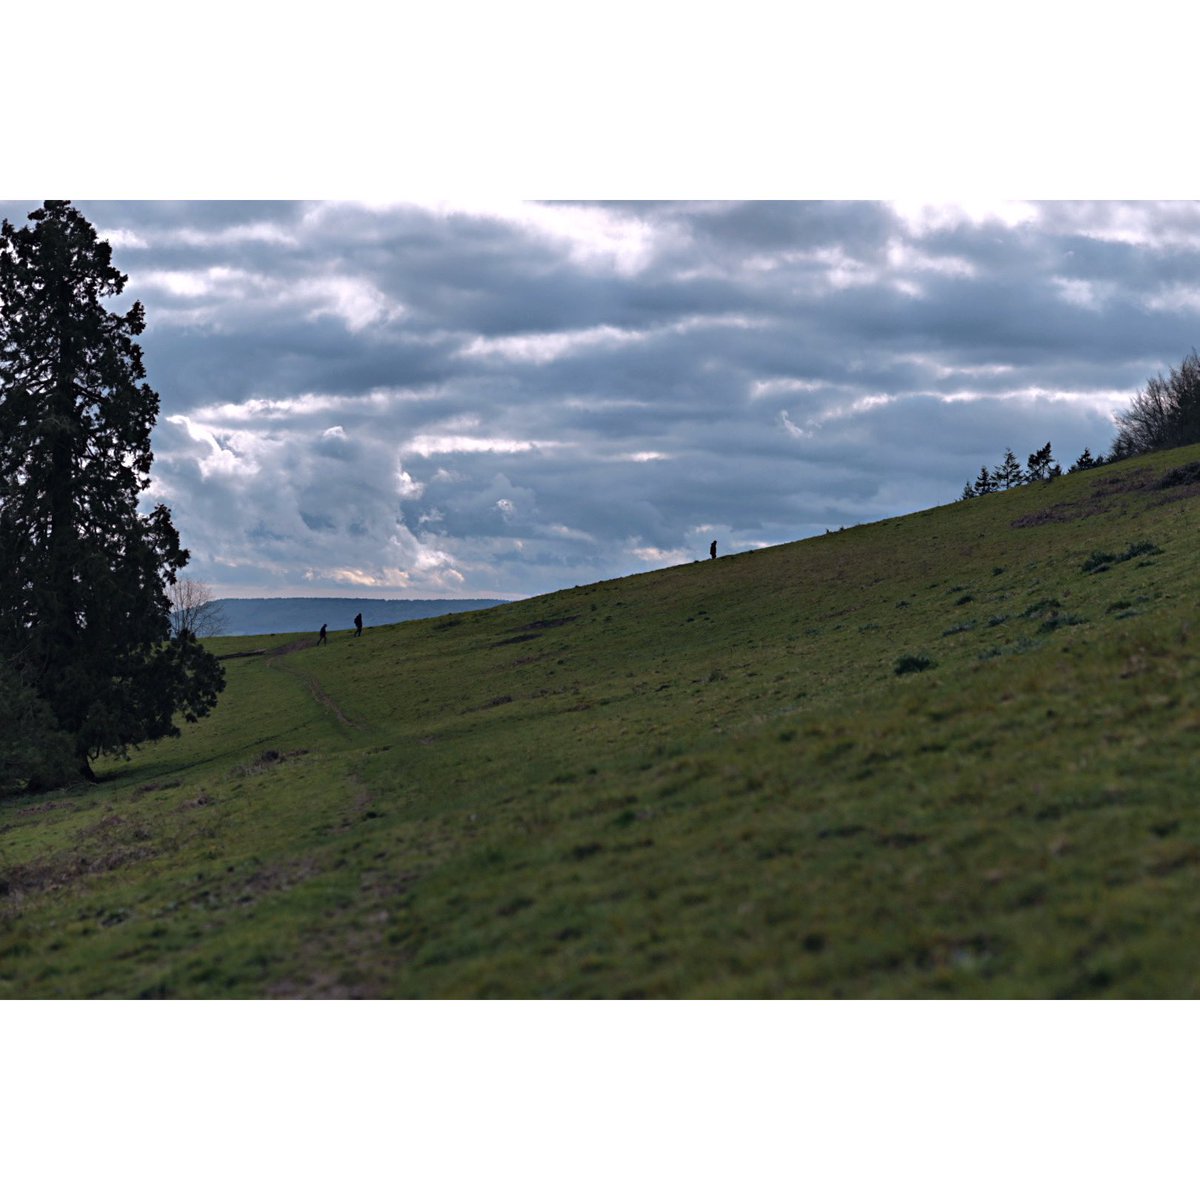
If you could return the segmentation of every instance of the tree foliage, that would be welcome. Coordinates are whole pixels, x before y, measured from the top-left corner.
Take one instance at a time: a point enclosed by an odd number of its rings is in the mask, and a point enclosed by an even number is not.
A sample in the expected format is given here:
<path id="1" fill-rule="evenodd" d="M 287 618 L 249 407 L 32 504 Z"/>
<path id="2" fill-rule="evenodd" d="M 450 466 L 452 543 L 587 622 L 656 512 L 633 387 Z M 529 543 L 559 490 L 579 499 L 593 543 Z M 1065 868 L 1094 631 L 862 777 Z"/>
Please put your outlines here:
<path id="1" fill-rule="evenodd" d="M 1117 431 L 1109 456 L 1114 459 L 1200 442 L 1200 358 L 1194 348 L 1178 366 L 1171 368 L 1167 378 L 1160 373 L 1147 381 L 1145 388 L 1136 393 L 1128 408 L 1115 415 Z"/>
<path id="2" fill-rule="evenodd" d="M 171 607 L 170 616 L 172 635 L 177 637 L 185 633 L 199 639 L 220 635 L 224 631 L 226 623 L 223 608 L 206 582 L 179 575 L 168 589 Z"/>
<path id="3" fill-rule="evenodd" d="M 990 494 L 997 490 L 997 482 L 995 478 L 985 465 L 981 467 L 979 474 L 973 484 L 974 494 L 979 495 L 983 495 Z"/>
<path id="4" fill-rule="evenodd" d="M 59 730 L 48 707 L 8 664 L 0 662 L 0 728 L 4 729 L 0 743 L 0 794 L 25 788 L 38 789 L 66 784 L 78 771 L 71 737 Z"/>
<path id="5" fill-rule="evenodd" d="M 65 202 L 53 201 L 29 214 L 30 226 L 0 225 L 0 659 L 19 681 L 18 693 L 32 692 L 71 744 L 79 772 L 90 778 L 93 758 L 177 732 L 175 714 L 192 721 L 210 711 L 224 682 L 221 666 L 190 637 L 171 638 L 167 589 L 188 559 L 165 505 L 141 512 L 138 501 L 149 484 L 150 434 L 158 413 L 159 397 L 147 384 L 138 338 L 145 326 L 140 302 L 121 316 L 102 302 L 121 293 L 127 280 L 111 264 L 111 251 L 80 212 Z"/>
<path id="6" fill-rule="evenodd" d="M 991 471 L 985 466 L 981 468 L 978 476 L 964 486 L 960 499 L 967 499 L 1039 481 L 1048 482 L 1063 475 L 1063 467 L 1054 459 L 1051 443 L 1045 445 L 1028 456 L 1026 470 L 1021 468 L 1019 460 L 1010 447 L 1006 447 L 1003 461 Z M 1102 465 L 1107 461 L 1103 456 L 1093 456 L 1086 447 L 1069 471 L 1074 472 Z"/>
<path id="7" fill-rule="evenodd" d="M 1027 482 L 1046 481 L 1060 473 L 1054 471 L 1055 463 L 1053 457 L 1051 443 L 1047 442 L 1043 447 L 1028 456 L 1025 478 Z"/>
<path id="8" fill-rule="evenodd" d="M 1006 447 L 1005 457 L 995 469 L 994 476 L 998 486 L 1007 490 L 1022 483 L 1022 472 L 1017 458 L 1010 447 Z"/>

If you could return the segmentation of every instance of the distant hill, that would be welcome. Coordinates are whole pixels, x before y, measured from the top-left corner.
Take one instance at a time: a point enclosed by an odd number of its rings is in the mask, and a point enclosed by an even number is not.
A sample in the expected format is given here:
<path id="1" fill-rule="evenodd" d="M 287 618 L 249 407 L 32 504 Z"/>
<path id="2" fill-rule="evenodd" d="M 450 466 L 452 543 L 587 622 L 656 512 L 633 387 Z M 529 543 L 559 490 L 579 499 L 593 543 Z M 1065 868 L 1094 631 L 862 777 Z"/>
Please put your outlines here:
<path id="1" fill-rule="evenodd" d="M 223 599 L 219 601 L 224 619 L 223 633 L 230 636 L 241 636 L 314 631 L 327 623 L 330 632 L 352 628 L 355 614 L 362 612 L 365 627 L 383 625 L 487 608 L 506 603 L 497 599 L 378 600 L 372 599 L 304 597 L 293 598 Z"/>

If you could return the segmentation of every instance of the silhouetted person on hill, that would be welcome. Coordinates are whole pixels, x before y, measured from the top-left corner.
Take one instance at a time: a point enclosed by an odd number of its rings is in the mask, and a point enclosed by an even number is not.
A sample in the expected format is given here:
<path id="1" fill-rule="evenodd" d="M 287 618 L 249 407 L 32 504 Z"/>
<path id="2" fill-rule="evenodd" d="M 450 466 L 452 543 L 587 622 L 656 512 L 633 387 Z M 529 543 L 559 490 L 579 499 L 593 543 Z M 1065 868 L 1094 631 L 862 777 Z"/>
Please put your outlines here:
<path id="1" fill-rule="evenodd" d="M 356 629 L 354 636 L 357 637 L 361 636 L 363 628 L 363 620 L 361 612 L 354 618 L 355 631 Z"/>
<path id="2" fill-rule="evenodd" d="M 319 632 L 318 645 L 327 644 L 327 624 L 323 624 Z"/>
<path id="3" fill-rule="evenodd" d="M 717 556 L 717 541 L 713 540 L 710 546 L 710 556 L 714 561 Z"/>

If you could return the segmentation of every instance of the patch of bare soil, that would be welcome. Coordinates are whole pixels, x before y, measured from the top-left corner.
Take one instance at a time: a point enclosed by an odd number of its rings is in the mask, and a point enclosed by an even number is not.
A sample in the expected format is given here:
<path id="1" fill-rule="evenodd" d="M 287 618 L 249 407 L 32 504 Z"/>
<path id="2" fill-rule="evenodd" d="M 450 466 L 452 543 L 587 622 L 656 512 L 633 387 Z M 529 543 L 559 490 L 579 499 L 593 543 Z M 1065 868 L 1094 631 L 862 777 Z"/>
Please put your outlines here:
<path id="1" fill-rule="evenodd" d="M 1127 473 L 1114 479 L 1101 481 L 1093 490 L 1089 498 L 1070 502 L 1064 501 L 1013 520 L 1010 524 L 1012 528 L 1029 528 L 1051 523 L 1067 523 L 1103 513 L 1112 509 L 1114 499 L 1120 496 L 1163 485 L 1155 482 L 1152 469 L 1147 467 Z"/>
<path id="2" fill-rule="evenodd" d="M 1010 522 L 1011 528 L 1029 528 L 1051 523 L 1069 522 L 1076 519 L 1081 515 L 1078 511 L 1080 505 L 1076 503 L 1064 503 L 1048 508 L 1027 514 Z M 1100 511 L 1097 507 L 1094 511 Z"/>
<path id="3" fill-rule="evenodd" d="M 304 637 L 261 652 L 268 658 L 276 658 L 292 654 L 315 645 L 314 641 L 309 637 Z"/>
<path id="4" fill-rule="evenodd" d="M 1152 483 L 1153 470 L 1148 467 L 1143 467 L 1118 476 L 1100 481 L 1094 489 L 1092 494 L 1094 498 L 1103 498 L 1116 494 L 1143 490 Z"/>
<path id="5" fill-rule="evenodd" d="M 1168 471 L 1155 484 L 1155 488 L 1162 489 L 1192 485 L 1200 485 L 1200 461 L 1194 461 Z"/>
<path id="6" fill-rule="evenodd" d="M 543 636 L 541 633 L 534 632 L 521 634 L 492 643 L 492 647 L 496 647 L 530 641 Z"/>
<path id="7" fill-rule="evenodd" d="M 97 847 L 85 846 L 85 852 L 73 852 L 0 868 L 0 896 L 17 903 L 25 896 L 68 886 L 81 878 L 101 875 L 154 856 L 157 852 L 146 834 L 143 840 Z"/>
<path id="8" fill-rule="evenodd" d="M 1184 502 L 1200 496 L 1200 484 L 1174 488 L 1169 494 L 1165 495 L 1153 502 L 1156 507 Z"/>
<path id="9" fill-rule="evenodd" d="M 285 893 L 316 875 L 321 869 L 315 859 L 307 857 L 290 861 L 265 864 L 254 869 L 250 874 L 242 876 L 226 876 L 208 881 L 196 888 L 183 901 L 194 908 L 209 910 L 248 906 L 265 897 Z"/>
<path id="10" fill-rule="evenodd" d="M 542 636 L 542 631 L 567 625 L 580 619 L 580 614 L 574 614 L 565 616 L 542 619 L 517 627 L 513 631 L 515 635 L 492 643 L 494 647 L 519 643 L 529 641 Z"/>
<path id="11" fill-rule="evenodd" d="M 259 774 L 268 769 L 285 761 L 306 755 L 310 752 L 305 747 L 289 751 L 281 751 L 274 749 L 267 749 L 262 752 L 250 763 L 233 768 L 231 774 L 240 777 Z M 202 806 L 206 803 L 212 803 L 211 798 L 199 798 L 188 807 Z M 200 797 L 205 796 L 201 792 Z"/>
<path id="12" fill-rule="evenodd" d="M 406 939 L 393 936 L 402 923 L 413 920 L 404 907 L 403 898 L 419 876 L 417 872 L 395 873 L 382 870 L 364 873 L 361 887 L 364 903 L 355 921 L 343 914 L 312 931 L 291 974 L 268 985 L 265 993 L 268 998 L 357 999 L 388 997 L 390 976 L 396 965 L 410 958 L 413 952 Z M 419 941 L 419 930 L 412 929 L 414 940 Z"/>
<path id="13" fill-rule="evenodd" d="M 338 721 L 347 727 L 359 729 L 362 725 L 348 717 L 333 698 L 326 693 L 315 677 L 306 674 L 305 678 L 313 698 L 335 716 Z"/>
<path id="14" fill-rule="evenodd" d="M 571 623 L 580 619 L 580 614 L 574 614 L 565 616 L 540 620 L 535 621 L 516 628 L 521 631 L 559 627 Z"/>

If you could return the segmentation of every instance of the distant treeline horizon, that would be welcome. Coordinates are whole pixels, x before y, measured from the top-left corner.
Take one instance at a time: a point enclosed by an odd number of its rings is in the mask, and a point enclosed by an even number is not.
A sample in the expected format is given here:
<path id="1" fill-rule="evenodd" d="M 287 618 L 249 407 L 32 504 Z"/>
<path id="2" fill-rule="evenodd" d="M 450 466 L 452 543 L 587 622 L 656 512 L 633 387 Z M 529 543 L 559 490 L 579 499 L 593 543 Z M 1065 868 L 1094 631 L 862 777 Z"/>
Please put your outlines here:
<path id="1" fill-rule="evenodd" d="M 221 634 L 231 636 L 245 636 L 275 633 L 294 633 L 315 631 L 325 624 L 331 632 L 352 629 L 356 613 L 361 613 L 366 627 L 389 624 L 493 607 L 510 601 L 493 598 L 417 600 L 333 597 L 264 597 L 260 598 L 215 598 L 212 603 L 220 612 Z"/>

